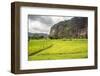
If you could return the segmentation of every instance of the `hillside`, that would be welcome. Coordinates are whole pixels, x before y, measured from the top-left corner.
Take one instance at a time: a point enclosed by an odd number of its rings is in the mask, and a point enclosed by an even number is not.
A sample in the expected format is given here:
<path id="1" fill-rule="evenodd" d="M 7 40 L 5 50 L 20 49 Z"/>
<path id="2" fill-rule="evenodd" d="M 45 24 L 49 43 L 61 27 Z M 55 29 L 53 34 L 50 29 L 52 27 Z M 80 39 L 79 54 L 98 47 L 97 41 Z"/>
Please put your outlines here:
<path id="1" fill-rule="evenodd" d="M 87 33 L 88 19 L 87 17 L 75 17 L 69 20 L 62 21 L 56 24 L 51 27 L 49 36 L 53 38 L 87 38 Z"/>
<path id="2" fill-rule="evenodd" d="M 44 33 L 34 33 L 28 32 L 28 37 L 31 38 L 35 39 L 42 38 L 47 38 L 48 36 L 48 34 Z"/>

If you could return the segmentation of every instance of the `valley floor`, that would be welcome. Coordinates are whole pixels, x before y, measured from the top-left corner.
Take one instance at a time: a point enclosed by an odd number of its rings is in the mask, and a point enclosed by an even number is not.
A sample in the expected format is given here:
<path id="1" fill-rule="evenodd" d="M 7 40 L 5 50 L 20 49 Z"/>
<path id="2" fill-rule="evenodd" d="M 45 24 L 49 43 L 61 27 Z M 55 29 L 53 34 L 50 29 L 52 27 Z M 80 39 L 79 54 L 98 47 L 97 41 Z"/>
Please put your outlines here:
<path id="1" fill-rule="evenodd" d="M 32 40 L 30 40 L 28 44 L 28 59 L 29 61 L 34 60 L 51 60 L 66 59 L 76 59 L 87 58 L 88 56 L 88 40 L 86 39 L 37 39 L 39 40 L 34 39 Z"/>

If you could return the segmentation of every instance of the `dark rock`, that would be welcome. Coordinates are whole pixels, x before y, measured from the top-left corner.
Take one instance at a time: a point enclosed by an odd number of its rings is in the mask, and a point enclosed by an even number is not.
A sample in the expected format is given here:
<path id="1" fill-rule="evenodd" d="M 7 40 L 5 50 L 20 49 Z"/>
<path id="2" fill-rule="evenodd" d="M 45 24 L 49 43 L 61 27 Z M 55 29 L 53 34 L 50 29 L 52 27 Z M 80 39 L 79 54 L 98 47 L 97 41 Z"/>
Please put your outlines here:
<path id="1" fill-rule="evenodd" d="M 62 21 L 52 26 L 50 31 L 50 35 L 49 36 L 53 38 L 82 38 L 80 37 L 85 38 L 87 38 L 87 30 L 88 22 L 88 18 L 86 17 L 75 17 L 69 20 Z"/>

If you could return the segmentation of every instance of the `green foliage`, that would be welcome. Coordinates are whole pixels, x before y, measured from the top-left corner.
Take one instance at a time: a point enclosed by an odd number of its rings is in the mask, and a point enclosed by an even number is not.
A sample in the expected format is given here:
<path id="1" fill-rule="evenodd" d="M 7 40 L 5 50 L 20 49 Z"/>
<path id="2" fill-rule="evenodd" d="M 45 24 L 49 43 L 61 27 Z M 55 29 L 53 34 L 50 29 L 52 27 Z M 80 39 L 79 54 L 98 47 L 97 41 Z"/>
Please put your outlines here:
<path id="1" fill-rule="evenodd" d="M 72 59 L 87 58 L 88 56 L 88 44 L 87 39 L 38 39 L 40 40 L 35 39 L 31 39 L 29 43 L 27 44 L 29 45 L 28 50 L 28 55 L 33 54 L 31 53 L 35 53 L 36 54 L 34 54 L 30 56 L 28 56 L 28 60 L 49 60 L 64 59 Z M 40 51 L 38 50 L 42 50 L 41 51 L 37 53 L 34 52 Z M 52 47 L 49 47 L 50 46 L 52 45 Z M 47 48 L 48 46 L 49 48 Z"/>

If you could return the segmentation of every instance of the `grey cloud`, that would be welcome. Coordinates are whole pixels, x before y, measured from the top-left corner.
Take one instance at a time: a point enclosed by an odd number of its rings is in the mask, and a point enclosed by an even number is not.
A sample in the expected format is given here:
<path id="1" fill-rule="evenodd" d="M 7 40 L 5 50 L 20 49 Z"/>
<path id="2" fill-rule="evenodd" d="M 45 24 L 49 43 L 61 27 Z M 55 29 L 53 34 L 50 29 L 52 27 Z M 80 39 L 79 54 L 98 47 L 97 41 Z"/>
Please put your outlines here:
<path id="1" fill-rule="evenodd" d="M 31 29 L 42 32 L 48 32 L 48 30 L 46 29 L 42 29 L 34 27 L 34 28 Z"/>
<path id="2" fill-rule="evenodd" d="M 51 27 L 58 22 L 63 21 L 61 20 L 66 20 L 71 19 L 69 17 L 57 16 L 58 17 L 54 16 L 48 16 L 34 15 L 28 15 L 29 25 L 29 31 L 32 32 L 42 32 L 49 33 L 50 29 L 50 27 Z M 36 20 L 36 24 L 35 22 Z M 41 25 L 40 26 L 40 24 L 41 24 Z"/>
<path id="3" fill-rule="evenodd" d="M 29 15 L 28 17 L 29 19 L 34 21 L 38 21 L 42 23 L 48 25 L 46 26 L 51 26 L 53 23 L 53 21 L 51 17 L 47 16 L 39 16 L 33 15 Z"/>

